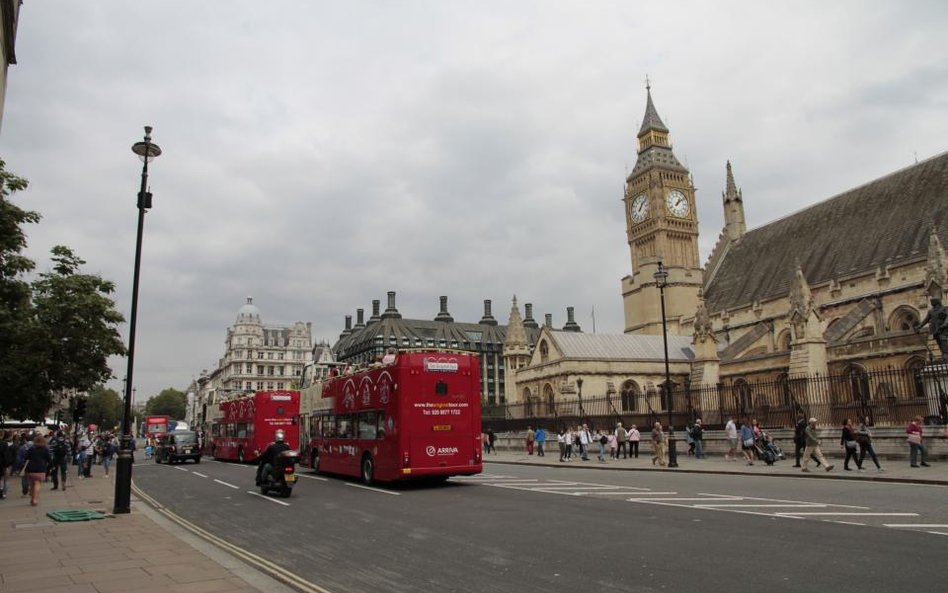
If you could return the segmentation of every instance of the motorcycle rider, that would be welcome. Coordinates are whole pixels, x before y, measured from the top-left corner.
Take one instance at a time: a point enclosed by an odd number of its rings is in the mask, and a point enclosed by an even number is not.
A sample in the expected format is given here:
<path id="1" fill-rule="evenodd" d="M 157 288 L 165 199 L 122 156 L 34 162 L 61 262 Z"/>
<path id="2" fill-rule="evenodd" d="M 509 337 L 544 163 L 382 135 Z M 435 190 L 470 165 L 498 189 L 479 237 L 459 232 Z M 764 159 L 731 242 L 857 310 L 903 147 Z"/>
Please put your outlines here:
<path id="1" fill-rule="evenodd" d="M 283 430 L 276 430 L 274 438 L 274 442 L 270 443 L 259 459 L 259 462 L 256 477 L 256 486 L 261 485 L 263 478 L 263 472 L 266 465 L 273 465 L 278 454 L 284 451 L 290 450 L 291 447 L 285 443 L 285 435 Z"/>

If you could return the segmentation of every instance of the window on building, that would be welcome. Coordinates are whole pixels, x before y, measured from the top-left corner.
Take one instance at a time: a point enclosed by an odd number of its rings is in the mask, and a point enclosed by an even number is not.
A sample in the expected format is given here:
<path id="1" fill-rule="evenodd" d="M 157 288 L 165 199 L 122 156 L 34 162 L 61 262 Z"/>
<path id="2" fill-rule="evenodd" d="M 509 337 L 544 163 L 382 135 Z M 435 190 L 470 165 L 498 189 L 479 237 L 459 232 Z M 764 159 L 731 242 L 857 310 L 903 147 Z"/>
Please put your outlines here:
<path id="1" fill-rule="evenodd" d="M 284 352 L 280 352 L 279 354 L 278 352 L 278 360 L 284 360 L 285 353 Z"/>
<path id="2" fill-rule="evenodd" d="M 278 390 L 282 390 L 285 389 L 284 382 L 278 382 L 277 384 L 277 388 Z"/>
<path id="3" fill-rule="evenodd" d="M 258 365 L 257 368 L 257 374 L 259 375 L 263 375 L 264 373 L 264 366 L 262 365 Z"/>
<path id="4" fill-rule="evenodd" d="M 274 388 L 274 383 L 272 382 L 268 382 L 267 385 L 267 390 L 272 391 Z"/>
<path id="5" fill-rule="evenodd" d="M 256 385 L 256 389 L 259 391 L 261 391 L 264 389 L 263 385 L 265 384 L 261 381 L 258 381 Z"/>

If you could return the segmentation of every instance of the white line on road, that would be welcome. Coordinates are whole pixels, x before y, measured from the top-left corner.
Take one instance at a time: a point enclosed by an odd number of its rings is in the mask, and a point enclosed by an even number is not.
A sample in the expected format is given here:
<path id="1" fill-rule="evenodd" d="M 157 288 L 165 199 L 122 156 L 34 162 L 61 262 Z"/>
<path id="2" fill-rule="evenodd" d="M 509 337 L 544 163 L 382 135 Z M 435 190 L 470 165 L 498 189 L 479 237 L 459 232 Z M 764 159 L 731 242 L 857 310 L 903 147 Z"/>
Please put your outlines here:
<path id="1" fill-rule="evenodd" d="M 221 484 L 234 489 L 239 489 L 239 486 L 238 486 L 216 479 L 212 480 L 217 483 Z"/>
<path id="2" fill-rule="evenodd" d="M 745 496 L 743 497 L 737 497 L 746 500 L 756 500 L 770 502 L 780 502 L 798 504 L 825 504 L 820 502 L 794 500 L 778 499 Z M 825 503 L 835 507 L 869 510 L 869 507 L 851 505 L 847 505 L 830 503 Z M 733 495 L 710 493 L 706 493 L 700 492 L 699 495 L 713 496 L 717 497 L 726 496 L 733 496 Z"/>
<path id="3" fill-rule="evenodd" d="M 823 520 L 826 522 L 848 525 L 864 526 L 866 525 L 865 523 L 855 522 L 845 521 Z"/>
<path id="4" fill-rule="evenodd" d="M 173 468 L 180 471 L 186 471 L 184 472 L 190 471 L 187 469 L 182 467 L 176 466 Z"/>
<path id="5" fill-rule="evenodd" d="M 948 528 L 948 524 L 883 524 L 884 526 L 892 528 Z"/>
<path id="6" fill-rule="evenodd" d="M 319 477 L 305 474 L 296 474 L 298 477 L 303 478 L 316 480 L 321 481 L 328 481 L 328 478 L 323 477 Z"/>
<path id="7" fill-rule="evenodd" d="M 919 516 L 918 513 L 885 513 L 867 512 L 863 513 L 855 512 L 790 512 L 786 513 L 774 513 L 780 515 L 807 516 Z"/>
<path id="8" fill-rule="evenodd" d="M 203 478 L 207 478 L 208 476 L 204 474 L 194 471 L 192 471 L 193 474 Z"/>
<path id="9" fill-rule="evenodd" d="M 944 535 L 948 536 L 948 532 L 930 531 L 926 531 L 926 533 L 940 535 Z"/>
<path id="10" fill-rule="evenodd" d="M 693 501 L 707 502 L 716 500 L 725 501 L 731 501 L 740 500 L 740 498 L 736 497 L 714 499 L 706 497 L 698 498 L 669 498 L 632 498 L 627 500 L 631 502 L 648 502 L 657 501 L 664 502 L 668 501 L 673 502 L 695 502 Z M 690 507 L 694 507 L 698 505 L 686 505 Z"/>
<path id="11" fill-rule="evenodd" d="M 372 491 L 385 494 L 400 496 L 401 493 L 370 487 L 358 484 L 346 483 L 344 484 L 347 486 L 358 488 Z"/>
<path id="12" fill-rule="evenodd" d="M 721 508 L 725 507 L 744 508 L 826 508 L 828 505 L 823 504 L 749 504 L 701 504 L 691 505 L 697 508 L 708 508 L 712 507 Z"/>
<path id="13" fill-rule="evenodd" d="M 247 491 L 247 493 L 278 504 L 285 506 L 290 506 L 290 504 L 285 502 L 281 501 L 268 497 L 256 492 L 251 491 Z"/>

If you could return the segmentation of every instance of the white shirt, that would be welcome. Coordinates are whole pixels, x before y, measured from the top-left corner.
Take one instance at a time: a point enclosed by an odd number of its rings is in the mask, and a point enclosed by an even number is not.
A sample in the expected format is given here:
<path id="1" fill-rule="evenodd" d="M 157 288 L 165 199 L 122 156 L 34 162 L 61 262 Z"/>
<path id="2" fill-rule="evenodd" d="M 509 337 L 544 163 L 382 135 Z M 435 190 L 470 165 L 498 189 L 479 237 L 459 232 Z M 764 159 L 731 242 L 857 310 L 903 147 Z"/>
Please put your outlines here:
<path id="1" fill-rule="evenodd" d="M 734 439 L 737 438 L 737 428 L 735 423 L 733 419 L 728 421 L 725 428 L 728 438 Z"/>

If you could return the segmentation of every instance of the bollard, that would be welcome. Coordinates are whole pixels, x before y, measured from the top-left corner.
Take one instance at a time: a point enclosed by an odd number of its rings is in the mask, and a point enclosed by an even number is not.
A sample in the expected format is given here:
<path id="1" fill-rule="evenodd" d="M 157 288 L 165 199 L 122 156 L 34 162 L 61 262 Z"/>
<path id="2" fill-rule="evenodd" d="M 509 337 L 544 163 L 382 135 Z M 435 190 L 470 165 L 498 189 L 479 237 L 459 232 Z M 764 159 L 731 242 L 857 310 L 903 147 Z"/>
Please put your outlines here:
<path id="1" fill-rule="evenodd" d="M 678 468 L 676 444 L 673 427 L 670 424 L 667 436 L 668 446 L 668 468 Z"/>

